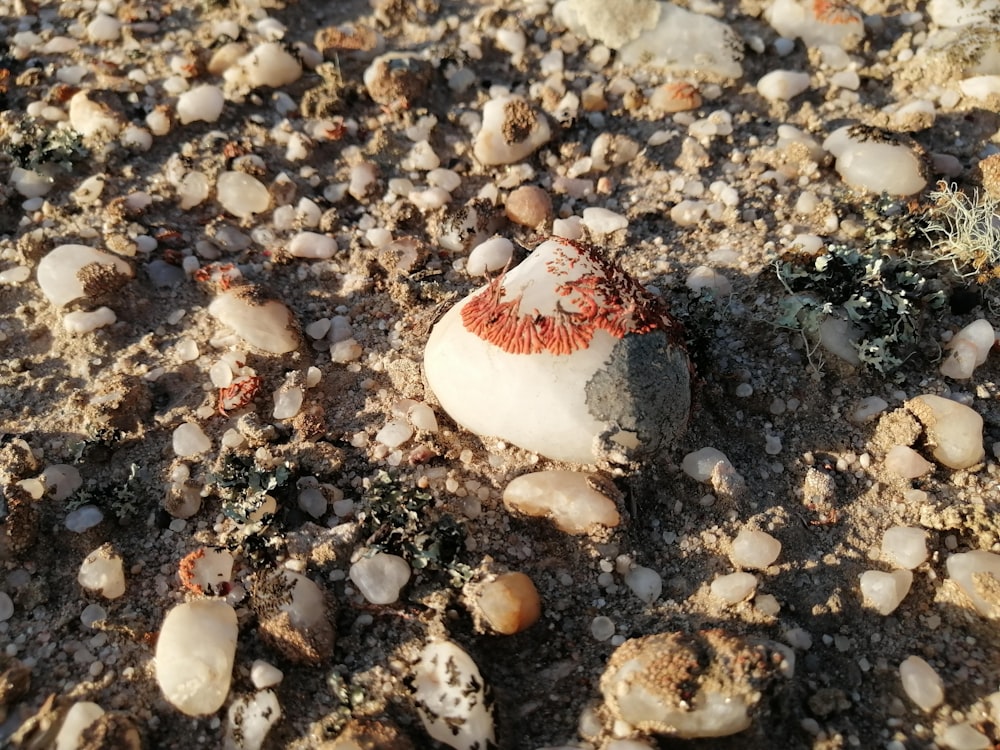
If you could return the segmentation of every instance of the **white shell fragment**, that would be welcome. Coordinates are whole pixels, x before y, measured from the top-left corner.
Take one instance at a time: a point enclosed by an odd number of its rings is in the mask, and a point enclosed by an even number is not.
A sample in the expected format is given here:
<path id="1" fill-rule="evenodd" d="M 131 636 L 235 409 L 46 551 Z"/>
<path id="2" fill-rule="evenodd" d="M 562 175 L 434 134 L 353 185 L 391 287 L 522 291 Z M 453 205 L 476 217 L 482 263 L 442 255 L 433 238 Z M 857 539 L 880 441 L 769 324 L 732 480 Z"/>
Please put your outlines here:
<path id="1" fill-rule="evenodd" d="M 954 469 L 965 469 L 984 461 L 985 453 L 983 442 L 983 419 L 975 410 L 963 404 L 932 394 L 926 394 L 907 401 L 905 406 L 924 426 L 926 433 L 926 441 L 931 448 L 934 459 L 945 466 Z"/>
<path id="2" fill-rule="evenodd" d="M 115 599 L 121 597 L 125 591 L 125 579 L 122 558 L 111 548 L 110 544 L 105 544 L 92 552 L 86 557 L 81 565 L 77 578 L 78 582 L 83 588 L 96 593 L 107 599 Z"/>
<path id="3" fill-rule="evenodd" d="M 942 375 L 955 379 L 969 379 L 976 367 L 984 364 L 996 340 L 996 334 L 992 325 L 985 318 L 973 322 L 961 329 L 951 340 L 948 347 L 948 356 L 943 359 L 940 369 Z"/>
<path id="4" fill-rule="evenodd" d="M 495 746 L 495 732 L 490 691 L 474 661 L 464 650 L 451 641 L 441 640 L 427 643 L 414 669 L 413 689 L 416 708 L 426 731 L 434 739 L 458 750 L 476 750 Z"/>
<path id="5" fill-rule="evenodd" d="M 649 456 L 666 447 L 685 429 L 690 401 L 690 371 L 687 355 L 674 319 L 637 282 L 591 247 L 554 238 L 539 245 L 524 262 L 458 302 L 434 327 L 425 349 L 424 364 L 428 382 L 443 407 L 455 421 L 478 435 L 492 435 L 558 460 L 589 464 L 602 459 L 619 462 L 624 455 Z"/>
<path id="6" fill-rule="evenodd" d="M 213 713 L 222 706 L 229 692 L 238 634 L 238 625 L 235 610 L 225 602 L 200 600 L 177 605 L 165 617 L 157 642 L 155 662 L 156 679 L 168 702 L 189 716 L 199 716 Z"/>
<path id="7" fill-rule="evenodd" d="M 536 112 L 526 100 L 519 96 L 509 95 L 487 101 L 483 109 L 482 126 L 474 142 L 473 152 L 476 159 L 486 166 L 509 164 L 522 161 L 550 139 L 551 132 L 547 119 L 543 114 Z"/>
<path id="8" fill-rule="evenodd" d="M 899 671 L 901 681 L 904 691 L 908 697 L 924 711 L 932 711 L 944 702 L 943 680 L 925 660 L 918 656 L 909 656 L 900 664 Z"/>
<path id="9" fill-rule="evenodd" d="M 211 315 L 233 330 L 247 343 L 272 354 L 283 354 L 294 350 L 298 347 L 300 340 L 298 325 L 291 311 L 280 301 L 267 298 L 259 287 L 250 284 L 233 288 L 218 295 L 210 304 L 208 310 Z"/>
<path id="10" fill-rule="evenodd" d="M 899 142 L 887 132 L 863 126 L 844 126 L 831 133 L 823 143 L 823 148 L 836 157 L 836 170 L 847 185 L 874 193 L 884 192 L 897 196 L 908 196 L 919 192 L 925 188 L 927 183 L 924 166 L 919 156 L 908 146 Z"/>
<path id="11" fill-rule="evenodd" d="M 41 290 L 53 305 L 63 306 L 81 297 L 92 297 L 113 291 L 133 276 L 132 268 L 126 261 L 118 257 L 91 247 L 77 244 L 67 244 L 56 247 L 38 262 L 37 277 Z"/>
<path id="12" fill-rule="evenodd" d="M 958 553 L 950 555 L 946 564 L 948 575 L 966 594 L 980 614 L 995 619 L 1000 618 L 1000 555 L 982 550 L 975 550 L 967 553 Z"/>
<path id="13" fill-rule="evenodd" d="M 504 490 L 503 501 L 506 509 L 534 517 L 548 517 L 562 531 L 572 534 L 586 534 L 598 527 L 614 528 L 620 524 L 620 516 L 615 502 L 597 488 L 601 486 L 596 475 L 570 471 L 550 470 L 521 475 L 510 482 Z"/>

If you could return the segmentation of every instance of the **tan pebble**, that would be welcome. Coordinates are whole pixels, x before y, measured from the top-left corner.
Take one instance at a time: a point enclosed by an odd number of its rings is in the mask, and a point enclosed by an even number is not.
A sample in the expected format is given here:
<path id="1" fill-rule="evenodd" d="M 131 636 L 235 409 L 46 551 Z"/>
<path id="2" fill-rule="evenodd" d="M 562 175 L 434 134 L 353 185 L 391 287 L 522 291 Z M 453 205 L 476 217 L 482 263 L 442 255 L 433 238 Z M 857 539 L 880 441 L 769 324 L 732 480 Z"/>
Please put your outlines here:
<path id="1" fill-rule="evenodd" d="M 530 577 L 521 572 L 509 572 L 501 575 L 483 585 L 477 593 L 476 603 L 491 630 L 504 635 L 511 635 L 527 629 L 539 619 L 541 612 L 541 601 L 538 591 Z"/>
<path id="2" fill-rule="evenodd" d="M 540 227 L 551 221 L 553 216 L 553 208 L 551 196 L 543 189 L 529 184 L 516 189 L 509 194 L 506 203 L 506 215 L 512 221 L 523 226 L 534 228 Z"/>
<path id="3" fill-rule="evenodd" d="M 686 82 L 671 82 L 658 87 L 650 97 L 650 106 L 663 113 L 673 113 L 695 109 L 702 105 L 702 97 L 695 86 Z"/>
<path id="4" fill-rule="evenodd" d="M 1000 200 L 1000 152 L 989 156 L 980 161 L 977 166 L 983 188 L 990 197 L 995 200 Z"/>

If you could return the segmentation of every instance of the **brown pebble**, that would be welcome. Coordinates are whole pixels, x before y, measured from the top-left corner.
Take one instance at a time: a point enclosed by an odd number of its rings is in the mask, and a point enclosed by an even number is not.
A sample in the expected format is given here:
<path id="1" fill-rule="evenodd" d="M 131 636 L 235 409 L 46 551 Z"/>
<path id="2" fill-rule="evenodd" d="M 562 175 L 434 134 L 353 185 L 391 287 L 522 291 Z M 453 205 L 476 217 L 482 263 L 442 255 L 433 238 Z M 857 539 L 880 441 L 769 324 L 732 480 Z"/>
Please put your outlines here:
<path id="1" fill-rule="evenodd" d="M 551 221 L 553 214 L 552 199 L 546 191 L 536 186 L 526 185 L 518 188 L 511 192 L 507 199 L 505 208 L 507 217 L 512 221 L 523 226 L 534 228 L 539 228 Z"/>
<path id="2" fill-rule="evenodd" d="M 523 631 L 538 621 L 541 614 L 541 602 L 539 594 L 530 577 L 521 572 L 507 572 L 481 585 L 474 597 L 478 610 L 474 614 L 482 616 L 482 622 L 477 623 L 485 631 L 490 631 L 504 635 L 510 635 Z"/>

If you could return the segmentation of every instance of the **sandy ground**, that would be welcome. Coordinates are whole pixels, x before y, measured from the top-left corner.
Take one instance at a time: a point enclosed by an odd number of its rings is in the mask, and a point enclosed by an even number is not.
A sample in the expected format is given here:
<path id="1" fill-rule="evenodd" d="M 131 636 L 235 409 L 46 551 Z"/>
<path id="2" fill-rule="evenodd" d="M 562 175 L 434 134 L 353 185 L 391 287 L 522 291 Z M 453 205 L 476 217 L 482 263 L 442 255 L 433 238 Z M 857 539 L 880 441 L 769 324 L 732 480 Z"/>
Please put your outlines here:
<path id="1" fill-rule="evenodd" d="M 1000 687 L 1000 651 L 995 624 L 975 613 L 944 571 L 949 552 L 997 547 L 997 463 L 990 448 L 1000 437 L 995 357 L 962 383 L 938 375 L 941 336 L 990 311 L 983 306 L 924 315 L 910 358 L 892 375 L 850 367 L 831 355 L 810 365 L 799 333 L 776 326 L 778 302 L 785 294 L 772 265 L 796 232 L 813 232 L 864 249 L 874 197 L 847 189 L 827 162 L 806 174 L 775 150 L 777 125 L 787 122 L 822 137 L 845 122 L 887 125 L 886 106 L 925 95 L 925 79 L 899 55 L 922 29 L 899 20 L 923 4 L 865 2 L 861 9 L 884 20 L 854 55 L 863 82 L 854 96 L 832 86 L 817 54 L 800 45 L 780 61 L 768 46 L 775 38 L 756 2 L 725 4 L 724 18 L 745 39 L 762 39 L 766 51 L 746 55 L 743 79 L 711 88 L 695 119 L 720 109 L 732 113 L 733 133 L 698 145 L 674 119 L 609 92 L 604 128 L 644 143 L 659 129 L 675 135 L 604 175 L 606 192 L 579 199 L 553 194 L 556 212 L 579 215 L 587 205 L 605 205 L 629 217 L 629 227 L 599 242 L 639 279 L 657 288 L 687 327 L 699 381 L 690 428 L 669 457 L 617 480 L 626 521 L 604 539 L 565 536 L 539 520 L 511 517 L 499 500 L 505 484 L 520 473 L 556 465 L 540 457 L 467 434 L 438 409 L 441 431 L 414 437 L 403 454 L 423 443 L 436 455 L 423 465 L 391 467 L 373 441 L 356 448 L 357 432 L 373 438 L 401 397 L 436 402 L 421 380 L 422 346 L 440 310 L 478 285 L 434 247 L 440 214 L 380 200 L 326 202 L 322 187 L 348 179 L 343 149 L 353 145 L 378 166 L 380 185 L 404 173 L 398 164 L 410 145 L 402 131 L 427 113 L 439 119 L 432 140 L 443 164 L 463 174 L 452 205 L 460 205 L 507 171 L 474 164 L 461 114 L 479 110 L 494 82 L 526 91 L 541 79 L 537 59 L 551 47 L 566 47 L 566 77 L 574 89 L 627 73 L 586 63 L 590 43 L 577 44 L 546 16 L 521 20 L 519 3 L 383 3 L 396 22 L 379 27 L 367 2 L 301 2 L 267 11 L 287 26 L 286 39 L 311 43 L 316 28 L 351 22 L 376 26 L 391 50 L 434 50 L 435 57 L 464 60 L 478 81 L 461 95 L 450 92 L 439 73 L 403 110 L 373 103 L 361 81 L 366 55 L 341 50 L 339 98 L 317 95 L 330 115 L 356 120 L 357 132 L 315 144 L 305 161 L 291 164 L 269 132 L 282 121 L 269 88 L 227 105 L 219 122 L 177 125 L 143 154 L 87 140 L 91 155 L 62 174 L 40 210 L 25 212 L 12 188 L 3 193 L 0 267 L 35 266 L 47 250 L 66 241 L 100 245 L 118 231 L 160 236 L 158 249 L 132 259 L 137 277 L 102 301 L 117 312 L 116 324 L 82 336 L 69 334 L 33 279 L 0 288 L 0 423 L 5 491 L 51 464 L 75 464 L 106 520 L 81 535 L 65 530 L 66 502 L 47 496 L 34 503 L 28 531 L 6 522 L 0 589 L 12 597 L 15 614 L 0 625 L 5 653 L 30 664 L 30 688 L 8 706 L 0 743 L 51 694 L 128 713 L 149 748 L 221 747 L 225 716 L 188 719 L 167 705 L 153 679 L 152 644 L 166 610 L 186 597 L 176 577 L 179 560 L 200 545 L 238 544 L 216 491 L 179 532 L 162 509 L 175 459 L 170 435 L 183 420 L 196 419 L 213 441 L 213 453 L 188 463 L 193 484 L 210 484 L 222 436 L 241 415 L 218 416 L 208 372 L 230 341 L 206 309 L 216 290 L 189 277 L 166 289 L 153 286 L 142 266 L 151 259 L 171 260 L 228 226 L 247 234 L 269 222 L 268 214 L 240 223 L 212 199 L 184 212 L 163 175 L 172 157 L 213 175 L 227 164 L 227 143 L 262 158 L 265 185 L 286 172 L 298 196 L 316 199 L 341 250 L 320 263 L 280 255 L 292 232 L 257 235 L 245 249 L 220 255 L 289 306 L 303 325 L 337 314 L 349 315 L 364 355 L 352 365 L 337 364 L 311 342 L 281 357 L 248 350 L 262 386 L 243 422 L 247 453 L 260 448 L 364 509 L 367 483 L 385 469 L 409 489 L 425 476 L 431 498 L 420 521 L 433 531 L 447 514 L 461 521 L 468 540 L 457 561 L 474 569 L 484 560 L 531 575 L 543 598 L 544 614 L 535 627 L 512 637 L 478 635 L 445 571 L 418 574 L 398 605 L 373 608 L 345 590 L 350 551 L 322 559 L 301 553 L 317 529 L 296 507 L 289 484 L 276 493 L 287 504 L 259 549 L 238 545 L 238 578 L 289 557 L 311 560 L 308 571 L 336 604 L 337 648 L 322 665 L 294 665 L 260 639 L 254 612 L 243 603 L 232 694 L 251 692 L 248 667 L 258 657 L 279 665 L 286 676 L 277 691 L 284 712 L 265 748 L 315 748 L 353 716 L 394 722 L 420 747 L 430 746 L 410 701 L 407 667 L 430 633 L 444 629 L 473 656 L 496 695 L 500 746 L 532 748 L 588 741 L 598 748 L 612 735 L 578 736 L 580 712 L 601 705 L 597 681 L 614 646 L 589 633 L 594 616 L 608 616 L 622 637 L 719 627 L 738 634 L 784 642 L 796 628 L 810 635 L 791 682 L 765 697 L 751 729 L 732 738 L 692 741 L 658 738 L 659 747 L 746 748 L 934 747 L 936 733 L 966 719 L 1000 742 L 986 699 Z M 114 45 L 86 45 L 76 52 L 1 62 L 12 74 L 1 98 L 8 134 L 31 100 L 59 101 L 51 71 L 75 61 L 92 68 L 82 86 L 115 91 L 127 119 L 139 121 L 156 101 L 123 75 L 128 64 L 166 71 L 165 38 L 203 59 L 211 53 L 210 23 L 241 11 L 210 3 L 166 6 L 139 53 L 120 63 Z M 886 474 L 879 422 L 848 419 L 863 398 L 881 396 L 891 414 L 920 392 L 960 396 L 983 416 L 988 459 L 970 471 L 937 470 L 911 483 Z M 925 528 L 931 554 L 899 609 L 884 617 L 862 606 L 857 577 L 867 569 L 890 569 L 876 557 L 884 530 L 898 524 Z M 909 134 L 928 152 L 955 156 L 959 183 L 975 185 L 974 169 L 1000 119 L 973 101 L 961 100 Z M 755 600 L 725 606 L 707 590 L 714 577 L 731 572 L 728 543 L 746 525 L 773 533 L 784 545 L 777 563 L 761 573 Z M 106 541 L 125 559 L 128 587 L 99 630 L 83 626 L 79 615 L 95 598 L 75 583 L 82 558 Z M 677 179 L 733 185 L 742 202 L 718 219 L 682 227 L 670 221 L 669 209 L 682 199 Z M 556 125 L 553 141 L 529 161 L 543 187 L 588 150 L 599 131 L 583 116 Z M 679 458 L 706 445 L 723 451 L 746 480 L 747 492 L 727 498 L 683 475 Z M 911 653 L 927 659 L 944 679 L 947 703 L 929 714 L 918 710 L 903 694 L 896 668 Z M 305 394 L 313 425 L 271 419 L 271 395 L 290 372 L 319 367 L 323 380 Z M 610 588 L 597 580 L 622 555 L 661 574 L 664 593 L 649 606 L 632 594 L 615 572 Z M 810 71 L 814 85 L 791 103 L 764 101 L 753 88 L 760 75 L 776 67 Z M 427 247 L 408 274 L 363 240 L 370 221 Z M 683 285 L 689 271 L 706 263 L 732 281 L 732 293 L 718 300 L 695 295 Z M 492 42 L 491 28 L 524 26 L 533 42 L 517 67 Z M 140 190 L 154 196 L 149 208 L 116 224 L 108 209 L 113 199 Z M 81 180 L 99 171 L 110 177 L 100 201 L 80 208 L 70 195 Z M 323 81 L 308 71 L 284 92 L 297 102 Z M 821 198 L 814 214 L 798 215 L 793 206 L 804 188 Z M 482 59 L 467 58 L 457 28 L 482 39 Z M 940 267 L 927 271 L 951 295 L 966 287 Z M 28 9 L 0 2 L 8 35 Z M 820 506 L 802 501 L 818 474 L 826 478 Z M 37 461 L 18 466 L 15 441 L 26 440 Z M 502 232 L 531 247 L 538 235 L 510 225 Z M 647 90 L 661 79 L 641 71 L 630 75 Z M 189 339 L 199 347 L 194 361 L 178 356 Z M 831 213 L 842 222 L 832 235 L 822 227 Z M 921 503 L 903 498 L 914 487 L 928 493 Z M 761 174 L 786 169 L 786 185 Z M 293 111 L 288 127 L 301 130 L 303 118 Z M 108 406 L 101 394 L 125 392 Z M 14 162 L 0 155 L 5 179 Z"/>

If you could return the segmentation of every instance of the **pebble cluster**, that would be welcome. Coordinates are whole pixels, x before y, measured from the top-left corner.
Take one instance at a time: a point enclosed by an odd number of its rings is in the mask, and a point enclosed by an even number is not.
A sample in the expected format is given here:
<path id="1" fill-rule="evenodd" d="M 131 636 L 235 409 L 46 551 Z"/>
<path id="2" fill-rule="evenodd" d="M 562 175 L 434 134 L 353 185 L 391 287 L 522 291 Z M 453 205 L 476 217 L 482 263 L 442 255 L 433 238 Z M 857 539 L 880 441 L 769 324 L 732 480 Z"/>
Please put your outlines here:
<path id="1" fill-rule="evenodd" d="M 0 742 L 19 748 L 262 747 L 530 747 L 647 750 L 661 739 L 728 738 L 739 746 L 987 748 L 1000 741 L 994 621 L 1000 617 L 1000 537 L 994 519 L 999 443 L 990 287 L 1000 255 L 990 244 L 1000 192 L 997 136 L 979 123 L 1000 97 L 996 0 L 935 0 L 915 11 L 856 7 L 843 0 L 769 0 L 753 10 L 708 0 L 516 0 L 508 4 L 378 0 L 366 5 L 248 1 L 195 8 L 111 0 L 0 2 L 6 46 L 0 58 L 0 342 L 8 351 L 0 385 Z M 793 254 L 834 266 L 827 249 L 850 243 L 874 249 L 867 274 L 921 246 L 914 224 L 946 205 L 979 254 L 915 255 L 910 275 L 940 265 L 931 287 L 951 299 L 899 375 L 874 380 L 856 343 L 865 335 L 863 311 L 846 306 L 797 338 L 764 320 L 781 302 L 820 303 L 769 269 Z M 928 189 L 955 180 L 975 199 L 929 200 Z M 883 305 L 911 299 L 886 286 Z M 917 288 L 903 271 L 890 283 Z M 753 333 L 768 351 L 747 351 Z"/>

